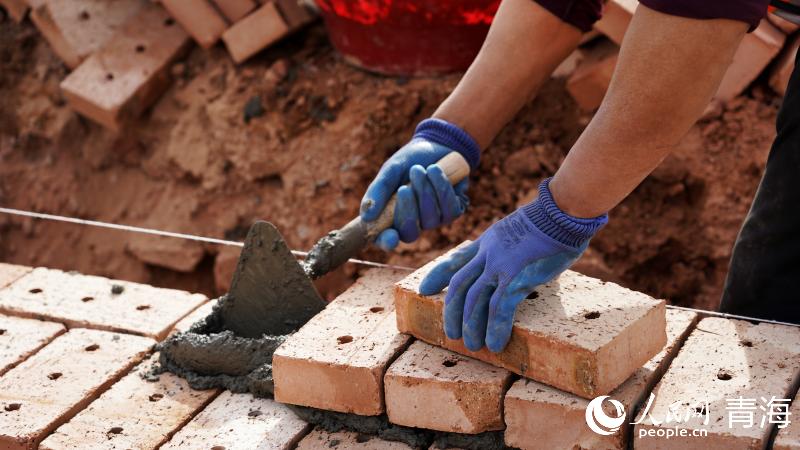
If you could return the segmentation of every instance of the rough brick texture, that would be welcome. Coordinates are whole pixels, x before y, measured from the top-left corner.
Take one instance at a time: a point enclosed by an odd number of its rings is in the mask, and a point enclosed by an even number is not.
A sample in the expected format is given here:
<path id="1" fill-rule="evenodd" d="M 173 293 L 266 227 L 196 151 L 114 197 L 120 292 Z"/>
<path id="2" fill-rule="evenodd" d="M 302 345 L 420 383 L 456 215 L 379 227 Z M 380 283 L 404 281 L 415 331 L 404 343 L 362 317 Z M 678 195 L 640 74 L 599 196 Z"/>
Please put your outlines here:
<path id="1" fill-rule="evenodd" d="M 32 449 L 53 430 L 83 409 L 103 391 L 116 381 L 135 364 L 140 361 L 156 342 L 148 338 L 95 330 L 73 329 L 58 338 L 0 378 L 0 404 L 3 408 L 0 417 L 0 447 L 7 450 L 18 449 Z"/>
<path id="2" fill-rule="evenodd" d="M 586 52 L 585 56 L 568 79 L 566 85 L 567 90 L 579 106 L 585 110 L 593 110 L 599 107 L 610 84 L 616 65 L 619 47 L 609 41 L 604 41 L 597 44 Z"/>
<path id="3" fill-rule="evenodd" d="M 772 70 L 769 80 L 770 87 L 777 93 L 781 95 L 785 94 L 791 75 L 795 68 L 796 56 L 800 47 L 800 36 L 796 36 L 792 40 L 790 44 L 783 49 L 781 55 Z"/>
<path id="4" fill-rule="evenodd" d="M 43 0 L 31 10 L 31 19 L 55 52 L 67 66 L 74 69 L 86 58 L 105 44 L 121 26 L 137 13 L 147 0 L 118 0 L 111 2 L 104 0 Z"/>
<path id="5" fill-rule="evenodd" d="M 231 23 L 235 23 L 244 17 L 258 6 L 254 0 L 213 0 L 217 7 Z"/>
<path id="6" fill-rule="evenodd" d="M 215 44 L 223 33 L 229 26 L 226 21 L 207 0 L 162 0 L 161 2 L 171 15 L 192 37 L 200 46 L 207 49 Z"/>
<path id="7" fill-rule="evenodd" d="M 111 448 L 130 449 L 156 449 L 165 442 L 211 400 L 219 391 L 213 390 L 196 391 L 190 388 L 184 379 L 169 373 L 160 374 L 157 381 L 148 381 L 141 376 L 151 369 L 151 363 L 158 360 L 157 355 L 141 364 L 104 393 L 99 398 L 44 440 L 40 446 L 41 450 L 94 449 L 98 450 Z"/>
<path id="8" fill-rule="evenodd" d="M 269 399 L 255 398 L 249 394 L 235 394 L 225 391 L 183 428 L 161 450 L 193 449 L 242 449 L 287 450 L 292 448 L 308 430 L 309 425 L 298 417 L 287 407 Z"/>
<path id="9" fill-rule="evenodd" d="M 257 10 L 238 22 L 222 34 L 222 39 L 235 63 L 240 63 L 287 35 L 291 30 L 272 1 L 263 5 Z"/>
<path id="10" fill-rule="evenodd" d="M 169 66 L 188 46 L 188 37 L 181 27 L 174 22 L 161 7 L 155 4 L 147 4 L 116 33 L 103 47 L 88 58 L 61 83 L 62 91 L 71 108 L 93 120 L 113 130 L 119 130 L 125 122 L 135 118 L 156 101 L 170 83 Z"/>
<path id="11" fill-rule="evenodd" d="M 744 37 L 715 95 L 715 99 L 725 102 L 734 98 L 743 92 L 764 70 L 777 55 L 783 46 L 786 36 L 766 20 L 762 20 L 758 28 Z"/>
<path id="12" fill-rule="evenodd" d="M 772 426 L 759 427 L 759 409 L 755 414 L 755 424 L 748 428 L 742 423 L 730 423 L 729 399 L 753 399 L 757 402 L 762 397 L 787 398 L 800 376 L 800 328 L 767 324 L 755 325 L 749 322 L 707 317 L 698 324 L 654 390 L 655 399 L 649 413 L 634 431 L 634 448 L 664 450 L 694 448 L 701 439 L 703 448 L 712 449 L 765 448 Z M 670 407 L 676 402 L 685 407 L 676 413 L 685 419 L 680 425 L 681 429 L 693 430 L 706 429 L 709 436 L 700 438 L 694 436 L 674 436 L 669 439 L 655 436 L 638 437 L 641 433 L 656 432 L 660 429 L 674 429 L 676 421 L 655 425 L 655 421 L 665 422 Z M 686 420 L 686 409 L 701 413 L 692 415 Z"/>
<path id="13" fill-rule="evenodd" d="M 175 324 L 170 333 L 179 332 L 186 332 L 193 324 L 210 315 L 214 307 L 217 303 L 216 299 L 205 303 L 193 311 Z"/>
<path id="14" fill-rule="evenodd" d="M 44 346 L 66 330 L 64 325 L 51 322 L 44 322 L 39 320 L 5 316 L 0 315 L 0 377 L 4 374 Z"/>
<path id="15" fill-rule="evenodd" d="M 383 376 L 390 362 L 408 345 L 410 337 L 400 334 L 397 329 L 393 299 L 393 284 L 407 273 L 383 269 L 374 269 L 369 271 L 276 350 L 273 359 L 273 374 L 275 382 L 275 400 L 282 402 L 363 415 L 377 415 L 384 412 L 383 390 Z"/>
<path id="16" fill-rule="evenodd" d="M 471 352 L 464 347 L 462 340 L 448 340 L 443 332 L 442 314 L 445 293 L 427 297 L 418 294 L 418 287 L 423 278 L 444 256 L 418 270 L 397 284 L 395 298 L 398 328 L 401 332 L 410 334 L 425 341 L 478 359 L 589 399 L 610 392 L 662 349 L 666 342 L 665 302 L 653 299 L 646 295 L 570 271 L 565 272 L 559 278 L 536 289 L 536 298 L 523 301 L 517 309 L 511 338 L 505 350 L 495 354 L 484 348 L 477 352 Z"/>
<path id="17" fill-rule="evenodd" d="M 30 267 L 15 265 L 4 263 L 0 263 L 0 289 L 1 289 L 7 286 L 32 270 Z"/>
<path id="18" fill-rule="evenodd" d="M 594 28 L 602 33 L 618 45 L 621 45 L 623 38 L 638 5 L 638 0 L 610 0 L 605 5 L 601 19 L 595 23 Z"/>
<path id="19" fill-rule="evenodd" d="M 502 430 L 505 426 L 503 420 L 503 397 L 511 381 L 511 372 L 417 340 L 389 367 L 384 379 L 387 415 L 392 423 L 408 426 L 450 432 L 473 434 L 491 430 Z"/>
<path id="20" fill-rule="evenodd" d="M 20 23 L 25 17 L 29 9 L 29 5 L 27 0 L 0 0 L 0 5 L 5 9 L 8 14 L 15 22 Z"/>
<path id="21" fill-rule="evenodd" d="M 790 409 L 789 421 L 792 422 L 786 427 L 779 430 L 774 442 L 773 450 L 800 450 L 800 392 L 795 397 Z"/>
<path id="22" fill-rule="evenodd" d="M 505 419 L 506 425 L 505 440 L 507 445 L 525 450 L 531 450 L 543 448 L 626 449 L 630 440 L 631 427 L 625 427 L 616 433 L 606 436 L 595 433 L 586 425 L 585 412 L 589 401 L 531 380 L 521 379 L 514 383 L 505 398 Z M 697 319 L 696 313 L 673 310 L 667 310 L 667 344 L 659 353 L 640 368 L 620 386 L 609 394 L 612 398 L 621 402 L 627 411 L 632 411 L 644 401 L 675 355 Z"/>
<path id="23" fill-rule="evenodd" d="M 0 312 L 17 316 L 41 318 L 64 323 L 69 327 L 82 327 L 125 332 L 161 339 L 165 337 L 174 324 L 207 300 L 203 295 L 133 283 L 42 268 L 37 268 L 0 292 Z M 123 287 L 122 293 L 115 294 L 111 291 L 116 286 Z"/>
<path id="24" fill-rule="evenodd" d="M 378 438 L 346 431 L 332 433 L 316 428 L 298 444 L 296 450 L 316 450 L 325 449 L 348 450 L 411 450 L 413 448 L 403 443 L 386 441 Z"/>

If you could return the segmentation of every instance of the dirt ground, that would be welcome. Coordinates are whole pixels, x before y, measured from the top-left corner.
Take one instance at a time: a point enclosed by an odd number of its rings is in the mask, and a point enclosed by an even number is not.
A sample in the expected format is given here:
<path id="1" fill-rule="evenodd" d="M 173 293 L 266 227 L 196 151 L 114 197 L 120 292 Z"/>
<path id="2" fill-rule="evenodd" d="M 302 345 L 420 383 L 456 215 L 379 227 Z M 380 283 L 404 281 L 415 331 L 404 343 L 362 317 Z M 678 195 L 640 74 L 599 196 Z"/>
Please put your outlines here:
<path id="1" fill-rule="evenodd" d="M 6 19 L 0 25 L 0 205 L 11 207 L 231 239 L 242 239 L 250 222 L 261 218 L 276 223 L 293 249 L 308 249 L 320 235 L 349 221 L 357 212 L 361 195 L 383 160 L 407 140 L 416 123 L 430 114 L 459 80 L 457 75 L 433 79 L 401 79 L 371 75 L 346 65 L 329 46 L 321 25 L 315 25 L 236 68 L 220 45 L 207 52 L 196 48 L 171 70 L 178 81 L 145 116 L 117 137 L 69 111 L 57 88 L 67 72 L 30 24 L 16 26 Z M 734 239 L 754 193 L 774 134 L 774 122 L 779 102 L 759 81 L 747 94 L 693 127 L 674 154 L 611 214 L 610 224 L 597 236 L 576 269 L 684 305 L 714 309 L 718 302 Z M 27 265 L 41 265 L 215 294 L 224 289 L 237 253 L 234 249 L 0 215 L 0 260 Z M 488 225 L 531 199 L 540 179 L 552 175 L 592 115 L 580 111 L 556 79 L 506 128 L 486 153 L 470 187 L 471 206 L 464 218 L 389 255 L 370 249 L 363 258 L 417 266 L 462 240 L 477 237 Z M 320 282 L 320 288 L 330 299 L 362 269 L 349 265 Z M 262 110 L 263 114 L 245 122 L 243 111 L 248 102 Z"/>

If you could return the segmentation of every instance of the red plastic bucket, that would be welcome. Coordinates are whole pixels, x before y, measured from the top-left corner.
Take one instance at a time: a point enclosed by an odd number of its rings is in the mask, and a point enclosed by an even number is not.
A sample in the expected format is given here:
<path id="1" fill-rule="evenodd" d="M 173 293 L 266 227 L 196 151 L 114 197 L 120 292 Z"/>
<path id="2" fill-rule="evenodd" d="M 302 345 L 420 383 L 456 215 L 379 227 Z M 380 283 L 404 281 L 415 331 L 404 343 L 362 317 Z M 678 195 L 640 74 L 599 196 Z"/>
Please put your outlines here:
<path id="1" fill-rule="evenodd" d="M 320 8 L 333 45 L 350 63 L 371 71 L 395 75 L 430 75 L 465 70 L 478 52 L 501 0 L 315 0 Z"/>

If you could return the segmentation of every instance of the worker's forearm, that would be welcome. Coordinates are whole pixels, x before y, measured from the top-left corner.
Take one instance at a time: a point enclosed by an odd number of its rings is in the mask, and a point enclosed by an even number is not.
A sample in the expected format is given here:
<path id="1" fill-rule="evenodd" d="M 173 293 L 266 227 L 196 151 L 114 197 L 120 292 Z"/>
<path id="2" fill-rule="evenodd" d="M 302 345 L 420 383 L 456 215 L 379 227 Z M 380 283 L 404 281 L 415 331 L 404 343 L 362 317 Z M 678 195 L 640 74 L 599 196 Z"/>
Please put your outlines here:
<path id="1" fill-rule="evenodd" d="M 554 198 L 561 209 L 576 217 L 593 217 L 609 211 L 634 189 L 669 153 L 703 112 L 714 94 L 748 26 L 745 22 L 724 19 L 706 20 L 689 19 L 659 13 L 640 4 L 625 37 L 611 85 L 600 108 L 587 128 L 573 147 L 549 186 Z"/>
<path id="2" fill-rule="evenodd" d="M 555 68 L 576 48 L 581 38 L 581 31 L 556 17 L 532 0 L 503 0 L 482 49 L 454 91 L 436 111 L 434 117 L 444 119 L 461 127 L 473 137 L 481 148 L 485 148 L 526 102 L 530 101 Z"/>

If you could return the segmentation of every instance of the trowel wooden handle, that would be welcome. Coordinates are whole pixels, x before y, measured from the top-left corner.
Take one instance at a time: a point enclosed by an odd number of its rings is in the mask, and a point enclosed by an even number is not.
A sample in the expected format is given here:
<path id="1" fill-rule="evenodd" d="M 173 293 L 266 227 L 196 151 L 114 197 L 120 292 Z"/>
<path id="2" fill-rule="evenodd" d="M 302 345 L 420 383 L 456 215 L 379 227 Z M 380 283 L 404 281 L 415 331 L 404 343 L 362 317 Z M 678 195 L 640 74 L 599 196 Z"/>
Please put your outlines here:
<path id="1" fill-rule="evenodd" d="M 439 160 L 436 164 L 440 166 L 452 185 L 454 185 L 466 178 L 469 174 L 470 168 L 469 164 L 461 154 L 457 152 L 452 152 Z M 374 221 L 366 223 L 367 235 L 368 241 L 372 241 L 385 229 L 392 227 L 396 203 L 396 193 L 390 199 L 380 216 Z"/>

